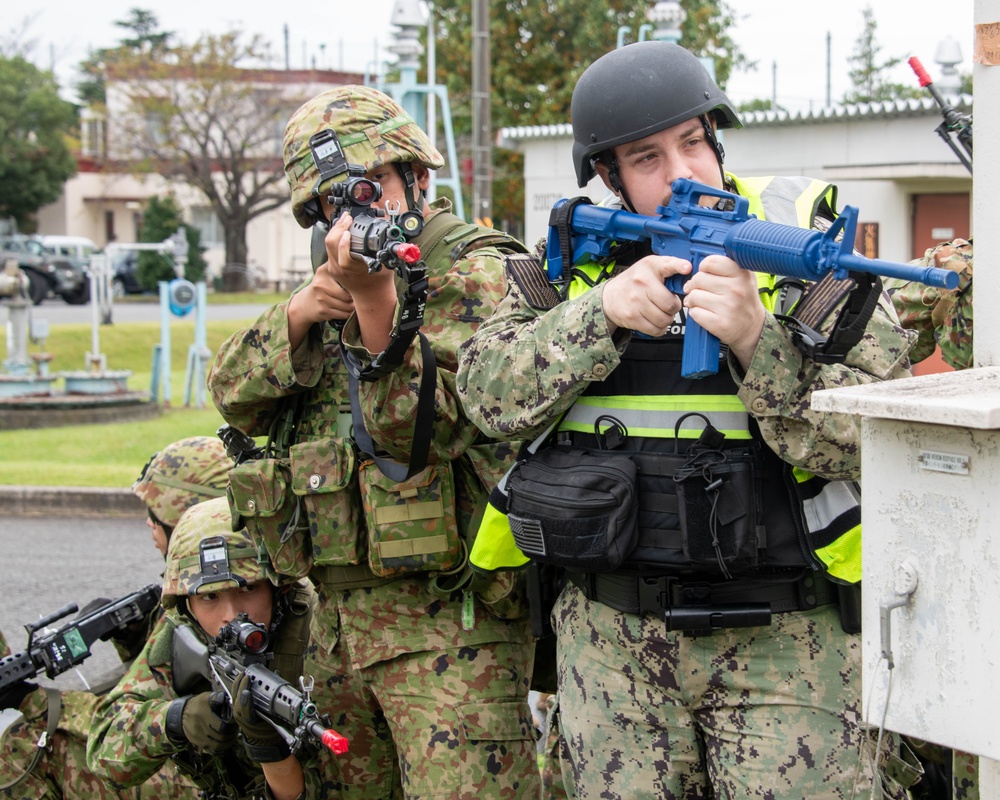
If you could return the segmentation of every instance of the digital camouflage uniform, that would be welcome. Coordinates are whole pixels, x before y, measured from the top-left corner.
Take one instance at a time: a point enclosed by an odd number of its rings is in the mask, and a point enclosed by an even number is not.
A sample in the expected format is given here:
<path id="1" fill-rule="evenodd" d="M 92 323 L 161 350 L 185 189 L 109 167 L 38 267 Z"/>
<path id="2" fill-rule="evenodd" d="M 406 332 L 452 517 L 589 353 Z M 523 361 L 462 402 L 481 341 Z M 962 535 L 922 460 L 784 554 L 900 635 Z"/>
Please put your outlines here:
<path id="1" fill-rule="evenodd" d="M 955 369 L 965 369 L 973 366 L 973 246 L 971 241 L 956 239 L 928 249 L 922 258 L 910 262 L 920 266 L 933 266 L 958 272 L 960 276 L 959 284 L 955 289 L 949 290 L 897 279 L 887 280 L 885 285 L 893 301 L 902 327 L 918 332 L 919 338 L 910 353 L 910 361 L 915 364 L 930 356 L 934 351 L 936 344 L 940 346 L 943 360 Z"/>
<path id="2" fill-rule="evenodd" d="M 818 604 L 811 610 L 772 612 L 770 626 L 725 627 L 711 633 L 667 630 L 666 613 L 628 613 L 588 597 L 571 572 L 551 614 L 557 640 L 559 722 L 571 764 L 576 798 L 583 800 L 625 798 L 828 798 L 870 797 L 873 779 L 869 745 L 862 747 L 860 636 L 844 632 L 836 604 Z M 885 295 L 847 362 L 823 366 L 806 357 L 770 311 L 766 311 L 760 339 L 745 372 L 731 355 L 704 398 L 698 381 L 680 379 L 680 363 L 660 352 L 648 361 L 641 357 L 660 345 L 640 342 L 623 328 L 611 335 L 603 304 L 607 273 L 586 291 L 576 277 L 566 300 L 547 289 L 543 266 L 511 263 L 507 296 L 463 348 L 456 383 L 469 415 L 490 436 L 532 440 L 572 409 L 587 390 L 601 414 L 606 407 L 625 408 L 634 398 L 636 427 L 655 426 L 655 396 L 662 396 L 664 416 L 676 407 L 713 415 L 711 403 L 736 397 L 754 424 L 742 426 L 755 441 L 763 440 L 785 463 L 832 482 L 858 479 L 860 423 L 852 417 L 814 412 L 810 406 L 811 391 L 905 376 L 908 342 Z M 693 55 L 670 43 L 649 41 L 613 51 L 589 66 L 573 93 L 574 159 L 581 187 L 594 175 L 593 158 L 617 146 L 701 119 L 698 138 L 683 128 L 686 140 L 714 146 L 714 130 L 705 115 L 722 110 L 714 119 L 739 124 L 729 103 Z M 672 578 L 696 590 L 727 591 L 722 576 L 661 561 L 641 574 L 654 576 L 648 584 L 626 570 L 606 573 L 624 586 L 656 588 Z M 780 567 L 771 572 L 746 570 L 734 582 L 744 594 L 779 584 Z M 623 432 L 643 443 L 621 449 L 677 447 L 676 426 L 667 435 L 665 426 L 652 434 Z M 785 197 L 783 215 L 801 223 L 800 209 L 820 206 Z M 677 494 L 647 493 L 652 505 L 638 510 L 640 518 L 657 503 L 679 505 Z M 665 348 L 684 331 L 680 315 L 662 339 Z M 562 454 L 568 462 L 579 440 L 569 426 Z M 615 158 L 604 156 L 610 185 L 621 179 Z M 642 254 L 621 258 L 608 271 L 613 277 Z M 605 384 L 631 392 L 621 401 L 600 389 Z M 806 573 L 799 584 L 807 596 L 817 581 Z M 890 782 L 885 795 L 902 799 L 905 790 Z M 671 395 L 650 391 L 656 382 L 678 390 Z M 602 438 L 589 451 L 597 472 Z M 637 383 L 614 382 L 616 369 Z M 581 568 L 581 586 L 594 576 Z M 658 138 L 647 150 L 667 147 Z M 733 386 L 721 386 L 728 370 Z M 632 344 L 641 352 L 629 359 Z"/>
<path id="3" fill-rule="evenodd" d="M 923 257 L 910 262 L 919 266 L 933 266 L 959 272 L 959 284 L 954 290 L 948 290 L 899 279 L 887 280 L 885 286 L 891 297 L 903 327 L 917 332 L 919 338 L 910 353 L 910 362 L 917 364 L 932 355 L 936 346 L 940 347 L 943 360 L 956 370 L 971 368 L 974 364 L 973 334 L 973 245 L 971 240 L 955 239 L 927 249 Z M 971 754 L 955 751 L 927 742 L 914 742 L 914 748 L 924 759 L 929 768 L 936 764 L 939 769 L 949 758 L 951 762 L 952 800 L 979 800 L 978 779 L 978 758 Z"/>
<path id="4" fill-rule="evenodd" d="M 294 353 L 289 347 L 287 301 L 273 306 L 248 328 L 236 333 L 221 346 L 207 381 L 215 403 L 228 423 L 254 436 L 265 434 L 291 398 L 300 400 L 291 450 L 291 484 L 309 512 L 308 570 L 319 596 L 306 668 L 317 680 L 315 700 L 352 744 L 348 753 L 334 760 L 324 756 L 325 776 L 339 782 L 344 798 L 426 797 L 475 798 L 519 798 L 537 795 L 539 783 L 530 710 L 526 702 L 534 653 L 522 597 L 508 574 L 473 592 L 460 565 L 451 576 L 419 571 L 378 578 L 373 572 L 358 471 L 381 481 L 371 461 L 360 467 L 358 452 L 350 438 L 348 376 L 334 325 L 315 325 Z M 459 348 L 503 296 L 505 285 L 499 253 L 492 246 L 468 250 L 457 262 L 429 263 L 428 288 L 422 331 L 428 339 L 437 363 L 433 432 L 428 463 L 454 474 L 457 519 L 447 525 L 449 536 L 459 535 L 467 542 L 491 486 L 505 471 L 512 448 L 490 444 L 466 417 L 453 389 Z M 405 152 L 431 168 L 443 162 L 423 133 L 390 98 L 363 87 L 347 87 L 321 95 L 294 115 L 286 133 L 286 163 L 296 216 L 304 228 L 314 221 L 300 210 L 317 178 L 301 160 L 306 137 L 346 118 L 356 138 L 356 117 L 373 121 L 361 143 L 348 144 L 344 127 L 338 127 L 348 161 L 370 169 Z M 361 381 L 360 402 L 367 430 L 377 445 L 404 464 L 409 460 L 423 359 L 415 341 L 396 370 L 374 381 Z M 354 317 L 346 323 L 343 336 L 362 364 L 373 357 L 359 345 Z M 442 198 L 425 217 L 428 227 L 451 206 Z M 427 259 L 426 229 L 414 240 Z M 337 462 L 345 466 L 326 481 L 320 479 Z M 399 490 L 386 478 L 386 491 Z"/>
<path id="5" fill-rule="evenodd" d="M 162 599 L 167 607 L 142 650 L 117 686 L 98 701 L 87 745 L 87 761 L 90 769 L 111 785 L 122 789 L 141 786 L 170 762 L 187 765 L 181 782 L 197 785 L 218 800 L 269 800 L 270 796 L 260 766 L 251 760 L 239 743 L 217 756 L 174 744 L 165 734 L 168 707 L 178 697 L 174 688 L 173 641 L 176 627 L 188 624 L 205 643 L 208 636 L 176 602 L 176 595 L 193 594 L 199 578 L 198 555 L 199 530 L 204 530 L 206 537 L 226 530 L 228 557 L 232 572 L 252 584 L 264 575 L 246 531 L 231 532 L 227 500 L 220 498 L 194 506 L 182 518 L 171 540 Z M 281 646 L 282 624 L 270 632 L 275 658 L 268 667 L 284 676 L 302 673 L 301 658 Z M 304 765 L 306 788 L 304 797 L 317 800 L 323 797 L 316 772 Z M 305 614 L 313 596 L 310 588 L 304 585 L 289 588 L 304 605 Z M 218 591 L 234 585 L 230 580 L 220 584 L 218 580 L 204 583 L 196 593 Z M 190 540 L 194 539 L 193 553 L 171 559 L 176 547 L 191 551 Z M 206 680 L 200 691 L 209 691 L 212 687 Z M 296 649 L 302 648 L 302 640 L 297 640 Z M 190 520 L 190 530 L 182 528 Z"/>

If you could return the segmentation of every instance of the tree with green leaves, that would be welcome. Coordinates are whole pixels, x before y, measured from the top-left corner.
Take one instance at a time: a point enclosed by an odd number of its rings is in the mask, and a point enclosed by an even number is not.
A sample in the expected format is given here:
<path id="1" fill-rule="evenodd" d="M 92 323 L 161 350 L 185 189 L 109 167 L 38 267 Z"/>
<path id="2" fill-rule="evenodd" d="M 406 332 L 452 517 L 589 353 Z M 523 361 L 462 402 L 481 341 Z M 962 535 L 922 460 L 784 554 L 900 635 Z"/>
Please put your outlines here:
<path id="1" fill-rule="evenodd" d="M 105 105 L 106 71 L 124 59 L 141 54 L 149 56 L 155 53 L 166 53 L 174 34 L 168 31 L 160 31 L 158 17 L 151 11 L 133 7 L 125 20 L 118 20 L 113 23 L 131 34 L 121 39 L 117 46 L 94 50 L 78 67 L 82 77 L 75 86 L 83 104 L 93 107 Z"/>
<path id="2" fill-rule="evenodd" d="M 877 40 L 877 23 L 871 6 L 866 6 L 862 11 L 863 29 L 855 43 L 853 52 L 848 60 L 851 65 L 849 73 L 852 89 L 845 93 L 843 103 L 879 102 L 916 97 L 922 95 L 917 87 L 891 82 L 889 75 L 891 70 L 903 61 L 903 57 L 882 57 L 882 47 Z"/>
<path id="3" fill-rule="evenodd" d="M 193 282 L 204 280 L 207 266 L 200 243 L 200 233 L 197 228 L 183 223 L 182 211 L 173 194 L 162 197 L 156 196 L 150 198 L 143 214 L 140 241 L 148 243 L 159 243 L 174 235 L 179 228 L 184 230 L 188 247 L 183 277 Z M 149 291 L 155 290 L 159 281 L 169 281 L 177 277 L 173 261 L 156 252 L 139 251 L 135 276 L 143 288 Z"/>
<path id="4" fill-rule="evenodd" d="M 251 220 L 288 202 L 280 152 L 280 135 L 286 120 L 301 101 L 250 67 L 265 62 L 268 49 L 259 36 L 245 41 L 237 31 L 218 35 L 206 35 L 193 44 L 120 54 L 120 60 L 109 70 L 108 95 L 115 93 L 115 106 L 123 110 L 108 122 L 108 153 L 136 173 L 152 173 L 193 186 L 205 196 L 224 229 L 225 262 L 247 264 L 246 230 Z"/>
<path id="5" fill-rule="evenodd" d="M 34 216 L 39 209 L 60 198 L 65 182 L 76 173 L 76 163 L 67 140 L 76 134 L 76 115 L 73 105 L 60 98 L 56 81 L 50 72 L 40 70 L 21 55 L 0 58 L 0 217 L 13 217 L 21 231 L 34 231 Z"/>
<path id="6" fill-rule="evenodd" d="M 491 77 L 491 121 L 494 128 L 564 123 L 570 120 L 570 103 L 574 86 L 585 68 L 597 58 L 616 47 L 619 28 L 628 27 L 634 39 L 645 22 L 649 0 L 609 0 L 599 3 L 588 0 L 508 0 L 490 3 Z M 447 84 L 458 145 L 460 161 L 471 153 L 472 20 L 470 0 L 434 0 L 438 78 Z M 680 0 L 687 16 L 682 26 L 682 44 L 697 54 L 716 57 L 716 75 L 723 87 L 733 68 L 752 66 L 728 32 L 735 18 L 725 0 Z M 495 219 L 516 220 L 523 216 L 522 156 L 513 152 L 494 149 L 493 206 Z"/>

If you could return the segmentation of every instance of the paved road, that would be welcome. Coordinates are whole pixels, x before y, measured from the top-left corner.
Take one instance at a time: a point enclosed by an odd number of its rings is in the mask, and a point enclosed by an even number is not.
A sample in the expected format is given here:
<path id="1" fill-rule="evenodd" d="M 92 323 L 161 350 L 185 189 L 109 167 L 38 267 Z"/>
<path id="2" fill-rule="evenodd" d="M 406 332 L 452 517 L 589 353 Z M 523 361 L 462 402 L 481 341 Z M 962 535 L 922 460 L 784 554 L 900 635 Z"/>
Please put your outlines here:
<path id="1" fill-rule="evenodd" d="M 37 319 L 46 319 L 50 325 L 91 323 L 93 311 L 90 304 L 79 306 L 70 306 L 60 299 L 50 299 L 32 309 L 32 318 Z M 150 302 L 126 302 L 114 304 L 112 311 L 112 321 L 121 323 L 147 321 L 158 321 L 160 317 L 159 303 L 151 298 Z M 266 304 L 241 304 L 233 305 L 208 303 L 207 308 L 207 320 L 253 319 L 269 306 Z M 194 320 L 193 312 L 183 320 Z M 181 318 L 171 318 L 176 321 Z"/>
<path id="2" fill-rule="evenodd" d="M 153 546 L 142 516 L 104 519 L 0 516 L 0 628 L 13 652 L 23 650 L 26 643 L 25 624 L 75 601 L 81 608 L 96 597 L 117 598 L 151 583 L 160 584 L 163 560 Z M 110 643 L 98 642 L 92 650 L 93 654 L 79 669 L 90 682 L 121 666 L 116 652 Z M 53 684 L 65 689 L 84 689 L 84 682 L 71 670 L 58 678 Z"/>

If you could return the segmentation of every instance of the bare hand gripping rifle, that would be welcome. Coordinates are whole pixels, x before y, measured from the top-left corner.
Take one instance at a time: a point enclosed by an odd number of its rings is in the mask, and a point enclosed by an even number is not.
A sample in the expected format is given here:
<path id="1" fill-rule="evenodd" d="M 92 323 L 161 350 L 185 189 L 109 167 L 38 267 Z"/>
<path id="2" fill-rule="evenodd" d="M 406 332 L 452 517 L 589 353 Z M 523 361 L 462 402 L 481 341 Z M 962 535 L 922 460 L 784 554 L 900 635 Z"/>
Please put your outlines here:
<path id="1" fill-rule="evenodd" d="M 179 626 L 174 632 L 173 654 L 174 686 L 178 694 L 188 694 L 203 677 L 220 689 L 232 701 L 232 688 L 238 678 L 245 673 L 249 675 L 253 707 L 258 716 L 267 721 L 283 736 L 293 755 L 307 743 L 324 746 L 337 755 L 347 752 L 349 744 L 347 739 L 329 727 L 329 720 L 320 714 L 310 698 L 313 683 L 299 676 L 299 689 L 265 666 L 272 656 L 267 650 L 269 641 L 265 627 L 249 620 L 244 612 L 224 626 L 216 638 L 206 646 L 189 626 Z"/>
<path id="2" fill-rule="evenodd" d="M 950 289 L 958 285 L 958 273 L 933 267 L 921 267 L 855 255 L 853 251 L 858 215 L 856 207 L 847 206 L 826 233 L 760 220 L 749 212 L 749 201 L 744 197 L 686 179 L 678 179 L 672 183 L 672 196 L 667 206 L 657 207 L 657 215 L 645 216 L 622 210 L 560 200 L 552 210 L 546 255 L 548 279 L 555 284 L 563 284 L 570 279 L 571 266 L 610 259 L 613 245 L 629 242 L 650 242 L 653 253 L 690 260 L 695 274 L 704 256 L 723 255 L 732 259 L 743 269 L 815 282 L 830 273 L 839 281 L 859 274 L 899 278 Z M 689 378 L 701 378 L 718 372 L 720 342 L 687 316 L 682 353 L 682 376 Z M 689 275 L 673 275 L 665 282 L 670 291 L 681 296 Z M 561 206 L 571 203 L 567 220 L 559 220 Z M 712 201 L 711 207 L 700 204 L 706 198 Z"/>
<path id="3" fill-rule="evenodd" d="M 918 58 L 914 56 L 907 61 L 918 78 L 921 86 L 928 90 L 940 108 L 944 119 L 935 130 L 952 150 L 968 171 L 972 174 L 973 140 L 973 131 L 972 118 L 955 110 L 937 89 Z M 964 150 L 960 150 L 955 141 L 956 137 Z"/>
<path id="4" fill-rule="evenodd" d="M 43 630 L 49 625 L 80 610 L 76 603 L 72 603 L 35 622 L 24 625 L 28 633 L 28 644 L 24 651 L 0 659 L 0 693 L 43 672 L 51 679 L 81 663 L 91 655 L 90 648 L 97 640 L 108 640 L 115 631 L 123 631 L 130 624 L 145 619 L 146 615 L 159 605 L 161 587 L 151 584 L 135 592 L 115 600 L 96 601 L 81 615 L 52 630 Z"/>

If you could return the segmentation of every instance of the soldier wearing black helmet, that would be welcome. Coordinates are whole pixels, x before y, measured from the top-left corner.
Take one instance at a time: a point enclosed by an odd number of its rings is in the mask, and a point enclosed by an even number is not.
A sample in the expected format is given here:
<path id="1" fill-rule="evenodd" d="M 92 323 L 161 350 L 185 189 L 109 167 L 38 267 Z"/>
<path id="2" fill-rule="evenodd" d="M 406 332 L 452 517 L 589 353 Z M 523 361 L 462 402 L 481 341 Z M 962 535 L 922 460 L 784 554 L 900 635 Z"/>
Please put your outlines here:
<path id="1" fill-rule="evenodd" d="M 480 569 L 511 568 L 529 560 L 514 546 L 511 524 L 525 543 L 537 536 L 536 560 L 564 568 L 567 582 L 550 614 L 557 641 L 560 722 L 578 798 L 853 797 L 860 786 L 867 797 L 873 781 L 871 749 L 862 745 L 859 625 L 853 614 L 860 577 L 859 430 L 854 420 L 811 410 L 812 390 L 903 377 L 909 343 L 884 295 L 860 342 L 840 364 L 818 363 L 802 350 L 777 317 L 791 310 L 774 277 L 746 271 L 725 256 L 706 257 L 686 283 L 683 301 L 664 286 L 668 276 L 692 274 L 690 262 L 624 246 L 600 264 L 574 264 L 569 285 L 551 286 L 539 261 L 508 259 L 508 295 L 463 349 L 457 386 L 471 418 L 491 436 L 529 439 L 554 430 L 505 482 L 509 515 L 487 514 L 470 558 Z M 597 174 L 614 196 L 603 202 L 650 216 L 670 201 L 672 181 L 685 178 L 745 196 L 756 216 L 786 224 L 826 229 L 835 217 L 835 187 L 809 178 L 741 178 L 725 170 L 717 129 L 741 127 L 732 105 L 693 55 L 675 44 L 653 41 L 632 44 L 601 57 L 583 73 L 572 96 L 573 162 L 580 187 Z M 680 357 L 686 314 L 724 343 L 717 376 L 694 380 L 681 376 Z M 584 507 L 579 488 L 594 487 L 594 502 Z M 583 553 L 583 541 L 600 542 L 606 550 Z M 600 490 L 627 501 L 598 504 Z M 885 796 L 902 796 L 899 787 L 884 779 Z M 529 475 L 545 486 L 531 489 Z"/>

